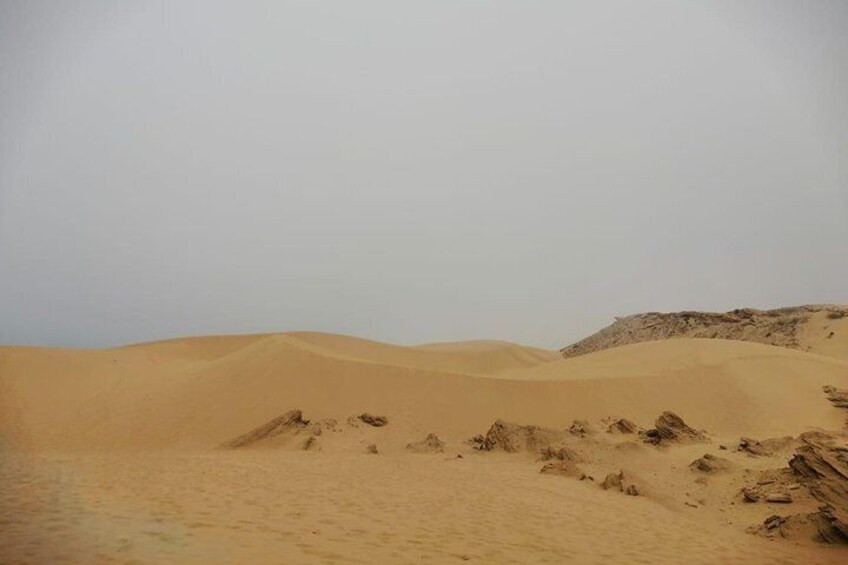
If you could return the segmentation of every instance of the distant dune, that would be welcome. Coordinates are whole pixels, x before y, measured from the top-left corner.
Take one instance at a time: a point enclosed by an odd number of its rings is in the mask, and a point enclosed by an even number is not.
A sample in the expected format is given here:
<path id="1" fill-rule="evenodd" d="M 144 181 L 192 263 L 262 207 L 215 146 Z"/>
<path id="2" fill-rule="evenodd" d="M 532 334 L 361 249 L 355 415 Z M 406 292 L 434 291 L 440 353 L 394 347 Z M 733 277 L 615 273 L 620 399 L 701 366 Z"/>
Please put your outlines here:
<path id="1" fill-rule="evenodd" d="M 564 357 L 572 357 L 623 345 L 648 341 L 676 338 L 706 338 L 748 341 L 785 347 L 848 359 L 848 306 L 828 305 L 813 305 L 762 311 L 748 308 L 722 313 L 711 313 L 690 311 L 674 313 L 647 313 L 618 318 L 613 324 L 586 338 L 561 350 Z"/>
<path id="2" fill-rule="evenodd" d="M 175 339 L 108 349 L 83 350 L 0 346 L 0 520 L 0 562 L 122 560 L 182 562 L 453 562 L 679 562 L 682 554 L 692 563 L 845 563 L 848 557 L 839 528 L 848 525 L 848 459 L 843 462 L 848 400 L 848 353 L 842 348 L 848 328 L 837 307 L 807 307 L 769 312 L 739 311 L 725 315 L 651 314 L 628 318 L 574 346 L 565 359 L 560 353 L 493 340 L 401 347 L 345 336 L 305 332 Z"/>

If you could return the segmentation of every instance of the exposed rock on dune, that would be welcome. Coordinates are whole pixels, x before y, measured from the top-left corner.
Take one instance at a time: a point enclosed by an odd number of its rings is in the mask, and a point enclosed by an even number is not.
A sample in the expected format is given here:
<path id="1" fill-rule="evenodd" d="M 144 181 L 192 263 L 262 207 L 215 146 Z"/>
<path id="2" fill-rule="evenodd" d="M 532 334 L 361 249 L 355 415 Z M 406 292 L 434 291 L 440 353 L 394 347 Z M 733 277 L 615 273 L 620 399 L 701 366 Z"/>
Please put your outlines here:
<path id="1" fill-rule="evenodd" d="M 600 485 L 601 488 L 605 490 L 617 490 L 630 496 L 638 496 L 640 493 L 640 489 L 631 481 L 626 478 L 623 471 L 619 471 L 618 473 L 612 473 L 608 474 Z"/>
<path id="2" fill-rule="evenodd" d="M 508 422 L 498 419 L 490 428 L 485 436 L 479 435 L 472 438 L 471 442 L 474 449 L 485 451 L 499 450 L 512 453 L 523 451 L 537 453 L 550 446 L 560 442 L 564 435 L 562 431 L 530 425 L 522 425 Z"/>
<path id="3" fill-rule="evenodd" d="M 710 474 L 728 470 L 733 466 L 730 460 L 707 453 L 690 464 L 690 468 L 694 471 Z"/>
<path id="4" fill-rule="evenodd" d="M 828 385 L 823 387 L 823 390 L 827 398 L 835 407 L 848 410 L 848 389 L 841 389 Z M 845 427 L 848 428 L 848 416 L 846 416 Z"/>
<path id="5" fill-rule="evenodd" d="M 608 433 L 629 434 L 635 434 L 638 430 L 637 425 L 631 421 L 625 418 L 617 419 L 610 423 L 607 428 Z"/>
<path id="6" fill-rule="evenodd" d="M 546 464 L 540 469 L 540 473 L 545 474 L 550 474 L 571 477 L 582 478 L 586 476 L 583 472 L 573 461 L 567 460 L 556 460 Z"/>
<path id="7" fill-rule="evenodd" d="M 582 340 L 561 350 L 564 357 L 571 357 L 628 344 L 674 338 L 713 338 L 749 341 L 809 351 L 838 354 L 839 346 L 832 342 L 836 340 L 841 343 L 848 338 L 848 306 L 814 305 L 763 311 L 749 308 L 740 309 L 725 313 L 715 313 L 688 311 L 673 313 L 661 313 L 655 312 L 633 315 L 617 319 L 613 324 Z M 848 357 L 848 347 L 844 347 L 840 357 Z"/>
<path id="8" fill-rule="evenodd" d="M 769 438 L 761 441 L 748 437 L 741 437 L 736 451 L 744 452 L 753 456 L 768 457 L 789 449 L 795 440 L 791 435 L 779 438 Z"/>
<path id="9" fill-rule="evenodd" d="M 540 460 L 547 461 L 555 460 L 576 462 L 580 461 L 579 455 L 571 449 L 564 447 L 545 447 L 540 454 Z"/>
<path id="10" fill-rule="evenodd" d="M 444 449 L 445 443 L 438 438 L 435 434 L 431 433 L 426 436 L 426 438 L 420 441 L 407 444 L 406 449 L 414 453 L 443 453 Z"/>
<path id="11" fill-rule="evenodd" d="M 243 447 L 287 433 L 295 433 L 300 430 L 304 429 L 308 426 L 309 421 L 303 419 L 301 410 L 294 409 L 288 412 L 251 431 L 224 444 L 225 447 L 236 448 Z"/>
<path id="12" fill-rule="evenodd" d="M 583 437 L 590 434 L 594 433 L 594 430 L 587 420 L 574 420 L 568 430 L 571 434 L 576 436 Z"/>
<path id="13" fill-rule="evenodd" d="M 758 486 L 743 488 L 743 497 L 750 502 L 761 500 L 773 503 L 789 503 L 794 500 L 789 491 L 802 488 L 820 505 L 815 513 L 801 513 L 784 517 L 776 516 L 768 518 L 761 527 L 753 528 L 755 532 L 771 536 L 793 537 L 814 535 L 815 539 L 828 543 L 848 543 L 848 449 L 843 442 L 831 435 L 819 432 L 808 432 L 800 436 L 795 452 L 786 469 L 771 472 L 768 479 L 759 481 Z M 765 488 L 771 489 L 767 494 L 760 491 Z M 791 481 L 798 481 L 793 485 L 786 485 Z"/>
<path id="14" fill-rule="evenodd" d="M 359 420 L 360 420 L 364 423 L 374 427 L 381 427 L 387 425 L 388 419 L 384 416 L 376 416 L 368 413 L 364 413 L 359 416 Z"/>
<path id="15" fill-rule="evenodd" d="M 655 428 L 647 430 L 643 434 L 645 442 L 657 445 L 668 443 L 675 443 L 695 442 L 707 440 L 705 434 L 688 426 L 681 417 L 671 411 L 666 411 L 661 414 L 655 422 Z"/>

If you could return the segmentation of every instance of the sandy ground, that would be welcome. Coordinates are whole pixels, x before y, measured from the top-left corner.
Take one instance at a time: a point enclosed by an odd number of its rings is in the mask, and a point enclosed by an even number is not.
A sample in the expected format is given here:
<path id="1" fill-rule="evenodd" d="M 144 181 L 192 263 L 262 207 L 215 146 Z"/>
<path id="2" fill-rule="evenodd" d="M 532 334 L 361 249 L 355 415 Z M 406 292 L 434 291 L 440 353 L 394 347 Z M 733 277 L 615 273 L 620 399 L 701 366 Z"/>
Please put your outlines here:
<path id="1" fill-rule="evenodd" d="M 774 513 L 815 511 L 818 501 L 798 490 L 791 504 L 743 503 L 739 493 L 765 470 L 785 467 L 792 447 L 759 458 L 734 450 L 741 435 L 765 439 L 824 429 L 840 435 L 847 414 L 826 401 L 821 386 L 848 387 L 848 362 L 841 358 L 752 343 L 721 340 L 686 339 L 641 343 L 568 359 L 552 352 L 495 341 L 400 347 L 340 336 L 297 334 L 182 339 L 106 350 L 0 348 L 0 563 L 174 562 L 371 563 L 442 562 L 524 563 L 848 563 L 846 546 L 827 546 L 808 539 L 768 539 L 745 531 Z M 488 430 L 496 419 L 550 427 L 574 454 L 584 478 L 542 474 L 538 452 L 476 452 L 467 440 Z M 701 440 L 656 447 L 631 434 L 607 434 L 608 417 L 626 417 L 645 430 L 663 410 L 672 410 L 707 435 Z M 296 407 L 321 433 L 304 424 L 241 449 L 221 446 Z M 600 488 L 604 476 L 621 470 L 639 484 L 639 497 Z M 728 470 L 707 476 L 688 465 L 706 452 L 728 460 Z M 444 443 L 443 452 L 411 453 L 405 446 L 435 432 Z M 355 417 L 364 412 L 386 416 L 387 425 L 373 428 Z M 592 433 L 576 436 L 565 431 L 575 419 L 586 419 Z"/>

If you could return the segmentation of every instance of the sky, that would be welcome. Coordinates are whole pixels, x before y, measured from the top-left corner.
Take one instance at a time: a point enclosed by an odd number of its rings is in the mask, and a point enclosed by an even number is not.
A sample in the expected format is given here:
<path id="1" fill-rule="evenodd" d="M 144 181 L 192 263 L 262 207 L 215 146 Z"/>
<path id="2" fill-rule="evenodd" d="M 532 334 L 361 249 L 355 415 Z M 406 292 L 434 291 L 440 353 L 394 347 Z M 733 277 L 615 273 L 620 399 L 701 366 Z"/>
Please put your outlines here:
<path id="1" fill-rule="evenodd" d="M 100 347 L 189 335 L 315 330 L 405 344 L 472 339 L 500 339 L 552 348 L 565 346 L 612 322 L 614 317 L 646 311 L 709 310 L 848 302 L 848 3 L 841 1 L 429 1 L 61 2 L 0 0 L 0 344 Z"/>

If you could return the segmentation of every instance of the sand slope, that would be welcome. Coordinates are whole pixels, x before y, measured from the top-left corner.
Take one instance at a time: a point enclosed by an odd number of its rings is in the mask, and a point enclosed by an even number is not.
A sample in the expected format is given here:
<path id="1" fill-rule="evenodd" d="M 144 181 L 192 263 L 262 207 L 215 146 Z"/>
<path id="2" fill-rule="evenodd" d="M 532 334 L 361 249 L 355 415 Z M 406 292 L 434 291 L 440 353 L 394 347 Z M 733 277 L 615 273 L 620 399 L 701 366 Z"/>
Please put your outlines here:
<path id="1" fill-rule="evenodd" d="M 826 400 L 822 385 L 848 388 L 848 360 L 751 342 L 687 338 L 631 344 L 565 360 L 557 353 L 497 341 L 403 347 L 336 335 L 294 333 L 181 339 L 103 350 L 0 347 L 0 482 L 6 487 L 0 499 L 0 562 L 30 562 L 112 560 L 151 562 L 451 562 L 675 562 L 820 563 L 844 563 L 848 553 L 805 540 L 778 544 L 744 532 L 776 511 L 770 504 L 742 504 L 739 491 L 760 473 L 786 465 L 788 450 L 757 458 L 733 450 L 740 436 L 767 437 L 792 436 L 814 429 L 841 430 L 847 414 Z M 486 431 L 496 419 L 549 427 L 575 455 L 577 468 L 594 480 L 540 474 L 536 453 L 474 452 L 468 438 Z M 608 417 L 625 417 L 644 429 L 664 410 L 673 410 L 707 435 L 702 442 L 654 447 L 634 435 L 605 433 Z M 256 429 L 280 431 L 265 425 L 296 407 L 304 417 L 272 437 L 236 449 L 221 446 Z M 599 488 L 601 479 L 620 470 L 639 485 L 637 498 Z M 706 478 L 688 467 L 706 452 L 729 460 L 727 471 Z M 444 452 L 414 454 L 406 447 L 434 432 L 444 444 Z M 796 493 L 794 512 L 815 511 L 817 501 Z M 387 425 L 374 428 L 356 417 L 364 412 L 387 417 Z M 566 431 L 574 419 L 582 419 L 593 433 L 575 436 Z"/>

